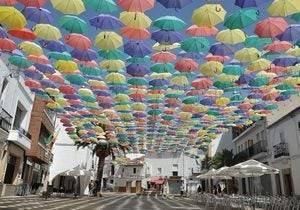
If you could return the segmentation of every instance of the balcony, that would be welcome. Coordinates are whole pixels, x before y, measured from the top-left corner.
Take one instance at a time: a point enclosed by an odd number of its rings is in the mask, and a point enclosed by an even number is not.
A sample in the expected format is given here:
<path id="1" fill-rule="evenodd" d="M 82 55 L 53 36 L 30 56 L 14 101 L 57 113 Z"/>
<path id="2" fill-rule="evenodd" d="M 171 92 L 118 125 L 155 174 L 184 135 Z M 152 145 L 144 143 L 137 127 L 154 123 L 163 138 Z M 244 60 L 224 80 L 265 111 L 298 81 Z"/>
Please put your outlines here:
<path id="1" fill-rule="evenodd" d="M 274 157 L 275 159 L 283 156 L 289 156 L 289 153 L 288 144 L 284 142 L 282 142 L 278 144 L 273 146 L 274 153 Z"/>
<path id="2" fill-rule="evenodd" d="M 15 130 L 10 130 L 9 133 L 7 140 L 12 142 L 24 149 L 24 150 L 29 149 L 30 149 L 31 145 L 31 138 L 30 134 L 28 134 L 25 130 L 20 128 L 21 129 Z"/>
<path id="3" fill-rule="evenodd" d="M 0 128 L 6 132 L 8 133 L 11 127 L 12 121 L 12 117 L 8 112 L 3 109 L 0 112 Z"/>
<path id="4" fill-rule="evenodd" d="M 250 146 L 246 149 L 238 153 L 236 156 L 241 156 L 245 157 L 250 158 L 257 155 L 261 153 L 263 153 L 267 152 L 267 141 L 263 140 L 264 141 L 260 141 L 256 143 L 251 146 Z"/>

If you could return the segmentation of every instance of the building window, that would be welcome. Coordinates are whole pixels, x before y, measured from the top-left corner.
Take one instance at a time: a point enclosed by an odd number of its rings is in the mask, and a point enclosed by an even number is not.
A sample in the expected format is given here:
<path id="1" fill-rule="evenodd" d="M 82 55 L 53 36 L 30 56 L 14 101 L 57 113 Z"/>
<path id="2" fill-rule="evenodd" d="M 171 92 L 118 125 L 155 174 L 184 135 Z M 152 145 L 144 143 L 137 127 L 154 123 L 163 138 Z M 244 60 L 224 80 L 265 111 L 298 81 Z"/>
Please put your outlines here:
<path id="1" fill-rule="evenodd" d="M 15 118 L 14 120 L 13 127 L 15 130 L 19 130 L 21 127 L 21 125 L 25 117 L 26 113 L 25 109 L 19 104 L 18 104 L 15 114 Z"/>
<path id="2" fill-rule="evenodd" d="M 162 168 L 157 168 L 157 173 L 158 175 L 162 175 Z"/>
<path id="3" fill-rule="evenodd" d="M 300 122 L 298 122 L 298 129 L 300 132 Z"/>
<path id="4" fill-rule="evenodd" d="M 136 174 L 137 173 L 137 169 L 135 168 L 133 168 L 133 174 Z"/>
<path id="5" fill-rule="evenodd" d="M 259 141 L 260 141 L 260 133 L 257 133 L 256 136 L 256 140 Z"/>
<path id="6" fill-rule="evenodd" d="M 113 176 L 115 173 L 115 166 L 113 165 L 111 165 L 111 175 Z"/>
<path id="7" fill-rule="evenodd" d="M 2 98 L 2 95 L 6 89 L 6 88 L 8 84 L 8 80 L 5 78 L 3 81 L 1 91 L 0 97 Z"/>
<path id="8" fill-rule="evenodd" d="M 172 169 L 172 176 L 178 176 L 178 164 L 173 164 Z"/>
<path id="9" fill-rule="evenodd" d="M 285 142 L 285 136 L 283 131 L 279 133 L 280 138 L 280 142 Z"/>
<path id="10" fill-rule="evenodd" d="M 46 127 L 42 124 L 41 123 L 40 133 L 39 142 L 44 145 L 48 145 L 52 140 L 52 136 L 51 134 Z"/>

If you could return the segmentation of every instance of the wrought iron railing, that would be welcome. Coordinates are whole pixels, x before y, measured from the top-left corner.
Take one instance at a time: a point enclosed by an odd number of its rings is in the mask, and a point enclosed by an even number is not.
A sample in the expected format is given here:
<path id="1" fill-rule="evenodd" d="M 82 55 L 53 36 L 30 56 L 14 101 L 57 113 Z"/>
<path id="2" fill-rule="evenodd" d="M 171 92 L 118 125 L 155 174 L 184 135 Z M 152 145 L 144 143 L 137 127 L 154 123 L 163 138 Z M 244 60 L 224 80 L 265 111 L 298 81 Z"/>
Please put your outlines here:
<path id="1" fill-rule="evenodd" d="M 263 140 L 262 141 L 258 141 L 258 142 L 250 146 L 244 150 L 243 150 L 236 155 L 240 155 L 247 156 L 249 158 L 263 152 L 267 152 L 267 141 Z"/>
<path id="2" fill-rule="evenodd" d="M 284 156 L 289 156 L 289 153 L 288 144 L 284 142 L 280 142 L 280 143 L 273 146 L 274 154 L 274 158 L 278 158 Z"/>
<path id="3" fill-rule="evenodd" d="M 0 111 L 0 127 L 4 130 L 8 132 L 10 130 L 12 122 L 12 117 L 8 112 L 3 109 L 1 110 Z"/>

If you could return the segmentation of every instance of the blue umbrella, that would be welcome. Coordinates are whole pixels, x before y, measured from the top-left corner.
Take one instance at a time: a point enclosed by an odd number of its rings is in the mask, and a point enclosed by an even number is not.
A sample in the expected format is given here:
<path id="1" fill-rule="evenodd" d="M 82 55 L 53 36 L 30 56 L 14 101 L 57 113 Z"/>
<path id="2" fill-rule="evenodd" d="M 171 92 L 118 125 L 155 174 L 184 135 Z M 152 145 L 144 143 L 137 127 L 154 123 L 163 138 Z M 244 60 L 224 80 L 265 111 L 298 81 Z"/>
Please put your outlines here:
<path id="1" fill-rule="evenodd" d="M 241 75 L 236 83 L 241 85 L 242 84 L 248 84 L 254 77 L 254 75 L 250 74 L 244 74 L 242 75 Z"/>
<path id="2" fill-rule="evenodd" d="M 43 78 L 43 74 L 38 71 L 31 71 L 25 70 L 24 73 L 25 76 L 31 78 L 35 80 L 42 80 Z"/>
<path id="3" fill-rule="evenodd" d="M 145 57 L 147 55 L 151 54 L 152 50 L 150 49 L 148 45 L 143 42 L 139 41 L 130 41 L 124 45 L 124 52 L 129 55 L 133 57 Z"/>
<path id="4" fill-rule="evenodd" d="M 287 100 L 292 96 L 288 95 L 280 95 L 274 100 L 279 101 L 283 101 Z"/>
<path id="5" fill-rule="evenodd" d="M 199 53 L 191 52 L 188 52 L 182 51 L 178 53 L 178 56 L 184 58 L 197 59 L 195 60 L 201 59 L 203 54 Z"/>
<path id="6" fill-rule="evenodd" d="M 248 95 L 247 98 L 250 99 L 258 99 L 262 98 L 262 94 L 256 93 L 252 93 Z"/>
<path id="7" fill-rule="evenodd" d="M 108 97 L 112 95 L 108 92 L 104 90 L 93 90 L 93 93 L 98 96 L 103 96 Z"/>
<path id="8" fill-rule="evenodd" d="M 37 70 L 43 73 L 52 74 L 54 74 L 56 72 L 54 67 L 48 64 L 49 65 L 37 63 L 32 64 L 35 66 Z"/>
<path id="9" fill-rule="evenodd" d="M 4 28 L 0 26 L 0 38 L 7 38 L 8 36 L 8 35 L 5 29 Z"/>
<path id="10" fill-rule="evenodd" d="M 149 68 L 146 68 L 148 67 L 140 64 L 136 64 L 132 63 L 133 64 L 128 65 L 126 68 L 127 73 L 132 76 L 137 77 L 142 77 L 149 73 L 150 73 Z"/>
<path id="11" fill-rule="evenodd" d="M 67 50 L 66 46 L 60 41 L 53 41 L 39 40 L 39 42 L 43 48 L 44 48 L 50 51 L 61 52 L 63 52 Z"/>
<path id="12" fill-rule="evenodd" d="M 242 8 L 251 7 L 257 7 L 257 5 L 256 0 L 237 0 L 235 1 L 235 5 L 236 5 Z"/>
<path id="13" fill-rule="evenodd" d="M 80 96 L 76 94 L 65 94 L 64 97 L 65 99 L 69 99 L 74 100 L 80 99 Z"/>
<path id="14" fill-rule="evenodd" d="M 180 9 L 193 2 L 193 0 L 156 0 L 166 8 L 171 8 Z"/>
<path id="15" fill-rule="evenodd" d="M 298 59 L 295 57 L 289 56 L 285 56 L 283 57 L 279 57 L 275 59 L 274 59 L 272 63 L 277 66 L 287 67 L 289 66 L 293 66 L 297 64 L 298 63 Z"/>
<path id="16" fill-rule="evenodd" d="M 152 39 L 157 42 L 165 44 L 172 44 L 177 42 L 181 42 L 181 41 L 183 38 L 181 34 L 181 33 L 174 31 L 159 30 L 152 33 L 151 38 Z"/>
<path id="17" fill-rule="evenodd" d="M 286 28 L 286 29 L 283 33 L 277 36 L 278 39 L 282 41 L 292 41 L 300 39 L 300 24 L 293 24 Z"/>
<path id="18" fill-rule="evenodd" d="M 48 79 L 42 79 L 44 80 L 40 80 L 42 81 L 40 82 L 42 86 L 52 88 L 57 88 L 57 85 L 52 81 Z"/>
<path id="19" fill-rule="evenodd" d="M 265 106 L 264 104 L 260 103 L 259 104 L 255 104 L 252 108 L 254 110 L 263 110 Z"/>
<path id="20" fill-rule="evenodd" d="M 42 8 L 30 7 L 26 7 L 23 11 L 23 13 L 27 20 L 29 20 L 36 23 L 41 23 L 52 24 L 53 22 L 53 18 L 50 11 L 46 9 Z"/>
<path id="21" fill-rule="evenodd" d="M 70 53 L 72 56 L 72 57 L 77 59 L 81 61 L 88 61 L 95 60 L 97 57 L 97 52 L 93 51 L 95 50 L 90 49 L 83 51 L 77 49 L 73 49 Z"/>
<path id="22" fill-rule="evenodd" d="M 209 51 L 211 53 L 215 55 L 225 56 L 228 55 L 234 54 L 235 49 L 232 47 L 223 43 L 216 43 L 212 45 Z"/>
<path id="23" fill-rule="evenodd" d="M 91 26 L 97 27 L 95 28 L 98 29 L 103 29 L 114 30 L 119 28 L 123 26 L 122 22 L 117 18 L 113 16 L 104 14 L 101 14 L 89 20 Z"/>
<path id="24" fill-rule="evenodd" d="M 162 86 L 170 84 L 169 83 L 167 80 L 163 79 L 154 79 L 149 81 L 149 85 L 154 86 Z"/>
<path id="25" fill-rule="evenodd" d="M 215 101 L 211 98 L 205 98 L 201 100 L 200 103 L 201 104 L 206 106 L 209 105 L 209 106 L 213 104 L 214 102 Z"/>

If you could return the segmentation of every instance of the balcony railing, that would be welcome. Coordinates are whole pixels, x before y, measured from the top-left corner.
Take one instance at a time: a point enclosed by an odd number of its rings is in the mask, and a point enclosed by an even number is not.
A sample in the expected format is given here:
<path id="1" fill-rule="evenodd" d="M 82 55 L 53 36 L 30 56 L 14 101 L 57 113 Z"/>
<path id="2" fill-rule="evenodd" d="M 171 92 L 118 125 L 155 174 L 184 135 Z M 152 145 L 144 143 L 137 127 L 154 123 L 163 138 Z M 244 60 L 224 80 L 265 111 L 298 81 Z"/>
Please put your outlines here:
<path id="1" fill-rule="evenodd" d="M 260 141 L 256 143 L 251 146 L 250 146 L 246 149 L 238 153 L 237 155 L 241 155 L 245 156 L 249 158 L 256 155 L 260 153 L 267 152 L 267 141 L 263 140 L 264 141 Z"/>
<path id="2" fill-rule="evenodd" d="M 12 122 L 12 117 L 8 112 L 3 109 L 1 110 L 0 111 L 0 127 L 4 130 L 8 132 L 10 130 Z"/>
<path id="3" fill-rule="evenodd" d="M 24 135 L 25 136 L 30 140 L 31 140 L 31 134 L 29 133 L 24 129 L 20 127 L 13 126 L 13 130 L 18 130 L 20 134 Z"/>
<path id="4" fill-rule="evenodd" d="M 278 144 L 273 146 L 274 154 L 274 158 L 278 158 L 284 156 L 289 156 L 289 153 L 288 144 L 284 142 L 282 142 Z"/>

